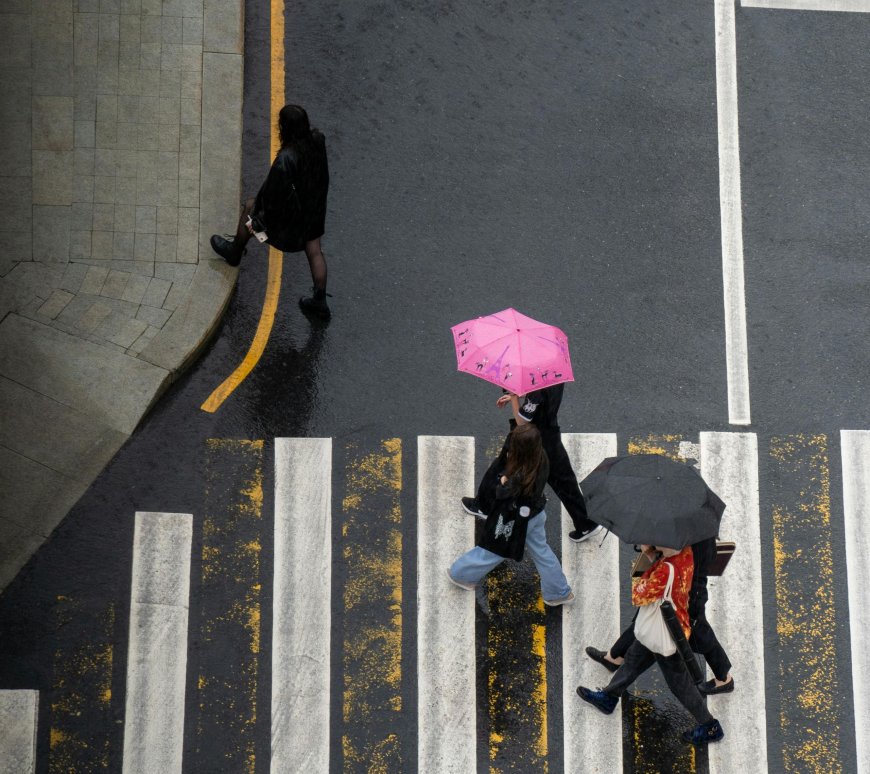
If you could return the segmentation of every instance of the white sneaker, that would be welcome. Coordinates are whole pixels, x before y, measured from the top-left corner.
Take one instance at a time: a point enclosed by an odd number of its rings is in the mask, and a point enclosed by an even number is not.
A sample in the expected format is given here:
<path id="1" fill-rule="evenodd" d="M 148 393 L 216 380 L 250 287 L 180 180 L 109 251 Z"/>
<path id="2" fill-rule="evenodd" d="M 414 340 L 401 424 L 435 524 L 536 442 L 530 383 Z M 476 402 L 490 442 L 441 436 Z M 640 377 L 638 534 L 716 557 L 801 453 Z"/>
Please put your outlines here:
<path id="1" fill-rule="evenodd" d="M 575 600 L 575 596 L 573 592 L 569 592 L 566 596 L 552 600 L 544 600 L 544 604 L 551 607 L 559 606 L 567 604 L 572 604 Z"/>

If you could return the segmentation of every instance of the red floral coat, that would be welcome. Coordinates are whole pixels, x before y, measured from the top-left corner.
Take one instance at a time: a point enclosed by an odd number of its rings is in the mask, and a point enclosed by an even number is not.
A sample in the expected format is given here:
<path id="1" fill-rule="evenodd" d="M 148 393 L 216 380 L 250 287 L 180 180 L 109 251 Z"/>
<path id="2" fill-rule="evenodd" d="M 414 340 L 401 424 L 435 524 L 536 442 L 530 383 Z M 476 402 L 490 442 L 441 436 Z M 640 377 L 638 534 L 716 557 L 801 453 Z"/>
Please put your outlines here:
<path id="1" fill-rule="evenodd" d="M 641 577 L 632 579 L 632 604 L 638 607 L 652 603 L 662 598 L 670 574 L 666 562 L 674 566 L 674 580 L 671 594 L 677 616 L 688 639 L 691 633 L 688 604 L 694 566 L 691 546 L 687 546 L 677 555 L 656 561 Z"/>

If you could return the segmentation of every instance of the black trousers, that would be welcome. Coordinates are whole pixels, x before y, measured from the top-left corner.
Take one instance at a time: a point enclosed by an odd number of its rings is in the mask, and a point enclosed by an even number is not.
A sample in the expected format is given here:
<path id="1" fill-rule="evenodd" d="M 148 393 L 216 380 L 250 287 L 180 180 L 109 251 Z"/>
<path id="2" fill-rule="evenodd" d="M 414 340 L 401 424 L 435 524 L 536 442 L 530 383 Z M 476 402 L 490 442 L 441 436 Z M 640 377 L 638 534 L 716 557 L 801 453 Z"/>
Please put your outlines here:
<path id="1" fill-rule="evenodd" d="M 541 429 L 542 443 L 549 460 L 550 470 L 547 482 L 566 509 L 571 518 L 575 530 L 587 530 L 597 525 L 588 518 L 583 496 L 579 488 L 577 478 L 561 440 L 561 434 L 558 428 Z M 499 456 L 491 464 L 480 481 L 476 497 L 479 506 L 485 513 L 489 513 L 494 502 L 495 488 L 500 474 L 505 469 L 509 440 L 506 438 Z"/>
<path id="2" fill-rule="evenodd" d="M 613 676 L 610 682 L 603 690 L 614 697 L 619 697 L 642 674 L 654 663 L 658 663 L 667 684 L 674 695 L 699 724 L 713 720 L 700 693 L 695 685 L 678 653 L 668 657 L 653 653 L 636 639 L 626 653 L 624 662 Z"/>

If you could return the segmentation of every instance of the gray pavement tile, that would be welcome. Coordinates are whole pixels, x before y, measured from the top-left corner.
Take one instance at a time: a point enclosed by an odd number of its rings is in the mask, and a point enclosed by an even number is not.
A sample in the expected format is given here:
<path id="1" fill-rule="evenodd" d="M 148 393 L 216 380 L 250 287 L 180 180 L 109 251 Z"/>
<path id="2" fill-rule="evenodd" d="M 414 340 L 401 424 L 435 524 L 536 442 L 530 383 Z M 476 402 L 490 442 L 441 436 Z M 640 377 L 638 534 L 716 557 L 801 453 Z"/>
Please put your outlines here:
<path id="1" fill-rule="evenodd" d="M 139 57 L 137 53 L 135 64 L 129 63 L 127 59 L 123 60 L 119 63 L 118 78 L 118 92 L 119 96 L 138 96 L 140 93 L 140 76 Z"/>
<path id="2" fill-rule="evenodd" d="M 132 265 L 131 272 L 138 275 L 150 278 L 154 275 L 154 260 L 133 260 Z"/>
<path id="3" fill-rule="evenodd" d="M 92 233 L 91 256 L 93 260 L 108 261 L 112 260 L 114 236 L 113 232 L 103 231 L 95 231 Z"/>
<path id="4" fill-rule="evenodd" d="M 78 263 L 69 263 L 66 268 L 62 279 L 59 285 L 60 289 L 67 291 L 75 295 L 81 290 L 86 276 L 89 270 L 88 266 Z"/>
<path id="5" fill-rule="evenodd" d="M 175 175 L 177 178 L 177 159 L 180 143 L 180 126 L 176 124 L 163 124 L 158 126 L 159 138 L 158 152 L 173 152 L 176 157 L 176 168 Z"/>
<path id="6" fill-rule="evenodd" d="M 119 70 L 117 57 L 107 57 L 102 60 L 98 60 L 97 75 L 97 91 L 101 93 L 118 93 Z"/>
<path id="7" fill-rule="evenodd" d="M 140 152 L 151 153 L 157 153 L 159 146 L 159 129 L 157 124 L 153 123 L 141 123 L 137 125 L 137 141 L 136 146 Z M 156 170 L 156 165 L 150 168 Z M 141 98 L 144 99 L 154 99 L 152 98 Z"/>
<path id="8" fill-rule="evenodd" d="M 90 266 L 86 274 L 78 291 L 79 294 L 90 294 L 94 296 L 98 296 L 107 277 L 109 272 L 108 268 L 97 266 Z"/>
<path id="9" fill-rule="evenodd" d="M 179 153 L 179 170 L 178 177 L 184 179 L 199 179 L 200 175 L 200 152 L 183 152 Z"/>
<path id="10" fill-rule="evenodd" d="M 116 14 L 120 13 L 120 0 L 100 0 L 100 13 L 109 13 Z"/>
<path id="11" fill-rule="evenodd" d="M 127 350 L 128 355 L 137 355 L 150 344 L 150 343 L 160 331 L 160 327 L 153 327 L 149 325 L 146 329 Z"/>
<path id="12" fill-rule="evenodd" d="M 191 98 L 181 99 L 181 111 L 180 122 L 184 125 L 189 125 L 200 126 L 202 122 L 201 118 L 202 114 L 202 104 L 200 99 Z"/>
<path id="13" fill-rule="evenodd" d="M 163 180 L 168 179 L 177 179 L 179 176 L 178 172 L 179 166 L 179 153 L 171 151 L 158 151 L 158 178 Z"/>
<path id="14" fill-rule="evenodd" d="M 171 124 L 176 125 L 180 123 L 180 78 L 178 94 L 166 97 L 160 96 L 160 105 L 158 118 L 158 122 L 162 124 Z"/>
<path id="15" fill-rule="evenodd" d="M 162 57 L 161 56 L 162 48 L 160 43 L 144 42 L 140 45 L 140 52 L 139 59 L 140 67 L 144 70 L 153 70 L 160 71 Z M 159 88 L 159 79 L 158 81 L 158 90 Z"/>
<path id="16" fill-rule="evenodd" d="M 30 229 L 24 230 L 20 228 L 12 232 L 4 232 L 0 231 L 0 238 L 7 249 L 10 256 L 14 256 L 23 261 L 32 261 L 32 233 Z"/>
<path id="17" fill-rule="evenodd" d="M 73 189 L 73 203 L 77 203 L 92 204 L 94 196 L 94 175 L 83 175 L 75 174 L 73 178 L 74 182 Z"/>
<path id="18" fill-rule="evenodd" d="M 29 14 L 17 13 L 1 13 L 0 18 L 0 45 L 2 45 L 4 67 L 26 69 L 32 67 L 31 48 L 31 19 Z"/>
<path id="19" fill-rule="evenodd" d="M 119 21 L 119 35 L 121 43 L 130 42 L 140 43 L 142 20 L 139 12 L 132 13 L 123 9 Z"/>
<path id="20" fill-rule="evenodd" d="M 155 262 L 155 278 L 166 280 L 170 282 L 174 282 L 176 269 L 181 267 L 176 266 L 174 254 L 172 254 L 171 262 L 163 259 L 160 259 Z"/>
<path id="21" fill-rule="evenodd" d="M 63 290 L 55 289 L 51 294 L 47 300 L 42 304 L 38 311 L 39 314 L 48 318 L 53 319 L 59 315 L 74 297 L 73 294 Z"/>
<path id="22" fill-rule="evenodd" d="M 76 149 L 94 148 L 95 144 L 95 121 L 77 121 L 74 122 L 74 145 Z"/>
<path id="23" fill-rule="evenodd" d="M 4 277 L 20 262 L 6 253 L 0 253 L 0 277 Z M 0 232 L 0 239 L 5 238 L 5 232 Z"/>
<path id="24" fill-rule="evenodd" d="M 32 101 L 32 148 L 41 150 L 62 151 L 73 150 L 74 144 L 73 97 L 33 96 Z"/>
<path id="25" fill-rule="evenodd" d="M 42 536 L 34 535 L 31 531 L 18 526 L 0 517 L 0 588 L 5 588 L 12 582 L 29 559 L 37 551 L 44 541 Z M 8 493 L 12 498 L 12 490 L 3 488 Z"/>
<path id="26" fill-rule="evenodd" d="M 144 206 L 157 206 L 158 202 L 158 182 L 156 176 L 145 176 L 140 172 L 137 179 L 136 204 Z"/>
<path id="27" fill-rule="evenodd" d="M 70 208 L 70 216 L 71 228 L 76 229 L 92 229 L 93 210 L 94 206 L 92 203 L 78 202 L 74 202 Z"/>
<path id="28" fill-rule="evenodd" d="M 73 63 L 73 17 L 72 13 L 60 16 L 39 14 L 34 12 L 32 16 L 33 22 L 31 30 L 33 46 L 32 55 L 34 63 L 45 64 L 60 64 L 64 65 Z M 41 2 L 34 10 L 41 7 Z"/>
<path id="29" fill-rule="evenodd" d="M 114 217 L 115 205 L 111 203 L 95 203 L 93 206 L 93 216 L 91 228 L 96 231 L 113 231 L 115 227 L 115 221 Z"/>
<path id="30" fill-rule="evenodd" d="M 134 123 L 138 122 L 139 112 L 139 99 L 138 95 L 118 96 L 118 118 L 119 124 L 126 123 Z"/>
<path id="31" fill-rule="evenodd" d="M 91 258 L 91 246 L 92 230 L 77 230 L 73 229 L 70 231 L 69 252 L 69 261 L 88 259 Z"/>
<path id="32" fill-rule="evenodd" d="M 3 129 L 2 142 L 0 142 L 0 168 L 6 176 L 30 176 L 32 170 L 31 149 L 31 123 L 29 117 L 23 118 L 19 120 L 11 119 L 4 124 Z M 0 105 L 15 104 L 6 102 L 0 96 Z"/>
<path id="33" fill-rule="evenodd" d="M 182 71 L 181 92 L 181 98 L 187 100 L 193 100 L 194 102 L 201 103 L 202 78 L 202 73 L 200 69 L 199 71 Z M 192 147 L 185 147 L 179 149 L 181 150 L 198 152 L 199 144 L 199 130 L 192 127 L 188 127 L 190 132 L 196 139 L 196 144 Z"/>
<path id="34" fill-rule="evenodd" d="M 144 276 L 140 275 L 132 274 L 128 282 L 121 300 L 137 304 L 141 304 L 143 298 L 151 281 L 151 277 Z"/>
<path id="35" fill-rule="evenodd" d="M 131 275 L 129 273 L 110 270 L 103 286 L 100 292 L 100 295 L 118 299 L 122 297 L 128 281 Z"/>
<path id="36" fill-rule="evenodd" d="M 86 333 L 93 333 L 112 312 L 111 307 L 103 301 L 96 301 L 90 305 L 75 323 L 75 327 L 79 330 Z"/>
<path id="37" fill-rule="evenodd" d="M 73 74 L 73 61 L 71 46 L 67 63 L 56 63 L 48 64 L 40 62 L 35 64 L 31 74 L 33 95 L 60 96 L 75 97 L 75 86 Z M 51 44 L 39 44 L 43 45 L 53 45 Z"/>
<path id="38" fill-rule="evenodd" d="M 96 114 L 96 88 L 97 84 L 96 65 L 87 66 L 77 65 L 74 70 L 73 77 L 74 81 L 75 115 L 75 120 L 95 120 Z"/>
<path id="39" fill-rule="evenodd" d="M 135 206 L 138 194 L 138 186 L 136 176 L 118 177 L 116 181 L 115 200 L 116 204 Z"/>
<path id="40" fill-rule="evenodd" d="M 130 232 L 125 232 L 115 231 L 113 237 L 112 260 L 133 260 L 134 238 L 134 234 Z"/>
<path id="41" fill-rule="evenodd" d="M 109 341 L 126 349 L 130 347 L 148 327 L 144 321 L 127 318 L 117 330 L 108 337 Z"/>
<path id="42" fill-rule="evenodd" d="M 137 313 L 137 318 L 158 329 L 162 327 L 171 316 L 171 312 L 167 310 L 145 305 L 141 305 Z"/>
<path id="43" fill-rule="evenodd" d="M 179 69 L 161 69 L 160 74 L 160 97 L 174 97 L 178 98 L 180 96 L 181 80 L 182 71 Z"/>
<path id="44" fill-rule="evenodd" d="M 182 44 L 182 19 L 180 15 L 175 16 L 163 15 L 161 22 L 161 42 L 164 44 Z"/>
<path id="45" fill-rule="evenodd" d="M 0 177 L 0 230 L 8 231 L 26 228 L 29 232 L 32 218 L 32 209 L 23 202 L 30 202 L 32 194 L 31 179 L 27 177 Z"/>
<path id="46" fill-rule="evenodd" d="M 101 203 L 113 205 L 116 199 L 115 194 L 116 184 L 116 180 L 115 176 L 101 175 L 94 175 L 94 190 L 93 199 L 94 203 Z"/>
<path id="47" fill-rule="evenodd" d="M 115 94 L 97 94 L 96 101 L 96 122 L 115 123 L 118 121 L 118 96 Z"/>
<path id="48" fill-rule="evenodd" d="M 193 264 L 197 263 L 199 247 L 198 231 L 190 232 L 181 231 L 182 227 L 179 223 L 179 230 L 176 257 L 177 263 L 184 263 Z"/>
<path id="49" fill-rule="evenodd" d="M 184 16 L 184 9 L 182 0 L 164 0 L 163 5 L 163 12 L 164 16 L 176 16 L 180 17 Z"/>
<path id="50" fill-rule="evenodd" d="M 66 263 L 69 258 L 70 220 L 70 208 L 66 206 L 33 206 L 33 257 L 35 261 L 58 262 Z"/>
<path id="51" fill-rule="evenodd" d="M 187 71 L 201 72 L 202 66 L 202 57 L 203 49 L 201 44 L 184 44 L 182 47 L 182 70 Z"/>
<path id="52" fill-rule="evenodd" d="M 5 0 L 4 7 L 6 13 L 15 14 L 25 14 L 30 15 L 32 11 L 32 0 Z"/>
<path id="53" fill-rule="evenodd" d="M 142 42 L 153 43 L 158 43 L 161 41 L 162 29 L 162 15 L 148 15 L 142 14 L 140 17 L 141 26 L 140 27 L 140 38 Z"/>
<path id="54" fill-rule="evenodd" d="M 173 234 L 157 234 L 155 244 L 155 259 L 165 262 L 170 261 L 175 262 L 177 259 L 177 246 L 178 242 L 177 235 Z"/>
<path id="55" fill-rule="evenodd" d="M 180 43 L 178 44 L 163 44 L 161 48 L 160 69 L 169 69 L 180 70 L 182 63 L 182 47 Z"/>
<path id="56" fill-rule="evenodd" d="M 199 159 L 201 148 L 201 130 L 199 126 L 189 125 L 180 125 L 180 150 L 181 154 L 188 154 L 192 157 Z M 197 177 L 199 170 L 199 166 L 196 162 Z M 179 175 L 182 177 L 190 177 L 190 175 Z"/>
<path id="57" fill-rule="evenodd" d="M 144 96 L 140 96 L 139 105 L 140 124 L 158 124 L 159 100 L 159 96 Z"/>
<path id="58" fill-rule="evenodd" d="M 160 206 L 177 208 L 179 204 L 179 181 L 177 177 L 161 177 L 158 181 L 158 203 Z"/>
<path id="59" fill-rule="evenodd" d="M 135 232 L 135 205 L 121 204 L 114 204 L 114 229 L 119 231 L 128 232 Z"/>
<path id="60" fill-rule="evenodd" d="M 139 89 L 138 93 L 143 96 L 159 96 L 160 71 L 160 67 L 147 68 L 142 64 L 139 73 Z"/>
<path id="61" fill-rule="evenodd" d="M 74 59 L 76 67 L 97 67 L 97 50 L 99 38 L 99 13 L 76 13 L 74 19 Z"/>
<path id="62" fill-rule="evenodd" d="M 203 22 L 202 18 L 185 17 L 183 20 L 183 38 L 182 43 L 186 45 L 202 45 L 203 33 Z"/>
<path id="63" fill-rule="evenodd" d="M 112 259 L 109 265 L 109 269 L 129 273 L 127 274 L 132 274 L 135 266 L 135 261 L 131 258 L 125 259 Z M 110 303 L 116 303 L 114 300 Z"/>
<path id="64" fill-rule="evenodd" d="M 143 16 L 152 15 L 160 17 L 163 13 L 162 0 L 141 0 L 141 7 Z"/>
<path id="65" fill-rule="evenodd" d="M 105 303 L 109 305 L 113 312 L 125 318 L 134 318 L 140 305 L 138 302 L 134 303 L 122 299 L 104 298 Z"/>
<path id="66" fill-rule="evenodd" d="M 157 208 L 156 232 L 160 234 L 178 234 L 178 211 L 177 207 L 165 206 L 161 206 Z"/>
<path id="67" fill-rule="evenodd" d="M 32 155 L 33 166 L 32 171 L 32 200 L 34 205 L 70 205 L 73 200 L 73 171 L 74 155 L 72 150 L 67 151 L 33 150 Z"/>
<path id="68" fill-rule="evenodd" d="M 75 0 L 75 10 L 79 13 L 99 13 L 99 0 Z"/>
<path id="69" fill-rule="evenodd" d="M 131 433 L 168 377 L 168 371 L 132 357 L 116 353 L 11 313 L 0 324 L 0 374 L 22 385 L 84 413 L 101 417 L 106 424 L 123 433 Z"/>
<path id="70" fill-rule="evenodd" d="M 82 175 L 93 176 L 94 170 L 95 149 L 92 147 L 77 147 L 74 151 L 74 175 L 78 176 Z"/>
<path id="71" fill-rule="evenodd" d="M 136 206 L 136 227 L 135 229 L 137 233 L 156 233 L 156 212 L 157 208 L 153 206 Z"/>
<path id="72" fill-rule="evenodd" d="M 178 189 L 179 187 L 178 205 L 181 207 L 195 207 L 199 205 L 199 197 L 200 187 L 198 178 L 180 178 Z"/>
<path id="73" fill-rule="evenodd" d="M 120 41 L 120 14 L 116 13 L 101 13 L 99 20 L 99 38 L 101 43 L 105 41 Z"/>
<path id="74" fill-rule="evenodd" d="M 184 300 L 188 292 L 188 286 L 185 284 L 176 284 L 174 283 L 167 296 L 163 304 L 163 308 L 170 311 L 175 311 Z"/>
<path id="75" fill-rule="evenodd" d="M 105 122 L 97 121 L 95 127 L 95 146 L 98 148 L 115 148 L 117 144 L 118 128 L 117 121 L 107 121 Z M 98 83 L 98 89 L 105 91 L 110 91 L 115 92 L 118 85 L 109 83 Z M 98 81 L 101 76 L 102 71 L 98 71 Z M 112 74 L 108 73 L 106 77 L 110 79 Z M 117 80 L 117 69 L 116 74 L 115 80 Z"/>
<path id="76" fill-rule="evenodd" d="M 134 253 L 133 251 L 134 260 L 143 261 L 152 261 L 155 259 L 156 239 L 154 233 L 136 233 L 135 236 Z"/>
<path id="77" fill-rule="evenodd" d="M 115 154 L 117 173 L 118 177 L 127 177 L 136 178 L 138 167 L 138 151 L 133 149 L 118 149 Z M 123 125 L 119 123 L 119 129 Z"/>
<path id="78" fill-rule="evenodd" d="M 122 0 L 120 5 L 122 14 L 126 14 L 140 16 L 142 12 L 142 7 L 141 0 Z"/>

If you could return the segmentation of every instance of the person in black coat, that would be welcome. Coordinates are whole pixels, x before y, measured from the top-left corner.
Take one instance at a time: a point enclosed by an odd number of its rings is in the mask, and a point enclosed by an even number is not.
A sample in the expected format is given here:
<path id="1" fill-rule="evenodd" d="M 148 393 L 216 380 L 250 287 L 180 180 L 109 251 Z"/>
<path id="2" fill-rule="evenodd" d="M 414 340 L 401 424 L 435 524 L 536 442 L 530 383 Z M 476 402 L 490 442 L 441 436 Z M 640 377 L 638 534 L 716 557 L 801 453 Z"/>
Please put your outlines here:
<path id="1" fill-rule="evenodd" d="M 324 134 L 311 128 L 306 111 L 301 106 L 288 104 L 279 113 L 279 131 L 281 147 L 255 199 L 249 199 L 243 205 L 236 232 L 232 239 L 213 234 L 210 241 L 214 250 L 234 267 L 240 263 L 247 242 L 253 235 L 284 252 L 305 251 L 312 277 L 313 292 L 311 297 L 300 298 L 299 303 L 304 313 L 328 320 L 331 313 L 326 301 L 327 266 L 320 240 L 324 233 L 329 174 Z"/>

